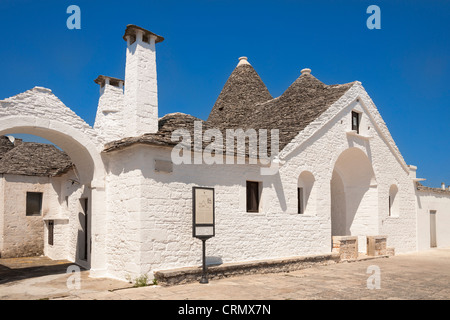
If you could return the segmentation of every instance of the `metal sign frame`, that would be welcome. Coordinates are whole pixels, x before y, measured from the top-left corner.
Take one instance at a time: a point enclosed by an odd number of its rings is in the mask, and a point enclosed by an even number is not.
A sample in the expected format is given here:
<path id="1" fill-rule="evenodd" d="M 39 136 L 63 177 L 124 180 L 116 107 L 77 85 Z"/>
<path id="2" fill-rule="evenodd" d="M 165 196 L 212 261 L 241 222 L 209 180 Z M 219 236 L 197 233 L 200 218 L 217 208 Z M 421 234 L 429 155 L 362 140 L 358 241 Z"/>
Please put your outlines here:
<path id="1" fill-rule="evenodd" d="M 214 188 L 206 187 L 192 187 L 193 211 L 193 229 L 192 227 L 193 237 L 203 239 L 207 239 L 215 236 L 215 192 Z M 199 214 L 197 211 L 197 204 L 204 199 L 197 199 L 197 190 L 203 190 L 208 191 L 209 195 L 209 199 L 205 199 L 208 201 L 211 199 L 212 203 L 210 204 L 208 203 L 208 207 L 211 207 L 212 212 L 208 213 L 212 215 L 212 223 L 197 223 L 197 215 Z M 211 220 L 210 218 L 206 220 Z"/>

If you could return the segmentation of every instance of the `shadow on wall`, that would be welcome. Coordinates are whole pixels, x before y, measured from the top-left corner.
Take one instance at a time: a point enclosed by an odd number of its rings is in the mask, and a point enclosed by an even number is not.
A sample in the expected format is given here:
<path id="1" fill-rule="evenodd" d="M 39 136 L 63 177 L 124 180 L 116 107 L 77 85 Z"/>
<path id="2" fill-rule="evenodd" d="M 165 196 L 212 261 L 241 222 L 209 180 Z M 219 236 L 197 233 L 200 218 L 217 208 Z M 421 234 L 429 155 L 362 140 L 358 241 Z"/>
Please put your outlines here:
<path id="1" fill-rule="evenodd" d="M 210 266 L 219 265 L 223 264 L 223 261 L 221 256 L 206 256 L 206 265 Z"/>

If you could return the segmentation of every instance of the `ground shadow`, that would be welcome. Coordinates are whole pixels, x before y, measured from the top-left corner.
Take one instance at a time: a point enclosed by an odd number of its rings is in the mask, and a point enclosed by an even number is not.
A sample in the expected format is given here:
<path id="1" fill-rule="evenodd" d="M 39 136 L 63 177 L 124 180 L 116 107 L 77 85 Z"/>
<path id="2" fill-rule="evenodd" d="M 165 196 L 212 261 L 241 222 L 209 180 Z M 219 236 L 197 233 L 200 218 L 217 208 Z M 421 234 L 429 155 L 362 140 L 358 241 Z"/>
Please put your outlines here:
<path id="1" fill-rule="evenodd" d="M 39 261 L 34 261 L 31 266 L 25 267 L 17 264 L 13 266 L 10 263 L 11 259 L 0 259 L 0 285 L 6 284 L 6 283 L 28 279 L 38 277 L 50 275 L 62 274 L 66 273 L 69 266 L 75 265 L 75 263 L 67 262 L 55 261 L 54 264 L 50 264 L 44 260 L 41 264 Z M 80 266 L 80 270 L 86 270 Z"/>

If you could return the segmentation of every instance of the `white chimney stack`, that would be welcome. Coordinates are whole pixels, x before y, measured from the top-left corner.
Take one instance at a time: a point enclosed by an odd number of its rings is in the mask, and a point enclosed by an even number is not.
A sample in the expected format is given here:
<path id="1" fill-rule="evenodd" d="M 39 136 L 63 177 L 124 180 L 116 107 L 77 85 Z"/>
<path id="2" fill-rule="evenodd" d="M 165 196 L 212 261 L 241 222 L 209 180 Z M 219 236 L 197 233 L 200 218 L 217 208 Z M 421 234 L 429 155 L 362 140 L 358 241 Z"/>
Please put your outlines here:
<path id="1" fill-rule="evenodd" d="M 122 114 L 123 104 L 123 93 L 124 81 L 121 79 L 100 75 L 93 81 L 100 86 L 100 95 L 94 127 L 95 130 L 104 138 L 105 142 L 116 140 L 123 138 L 124 127 L 127 127 Z"/>
<path id="2" fill-rule="evenodd" d="M 157 86 L 156 55 L 155 44 L 163 41 L 164 38 L 140 27 L 133 25 L 128 25 L 123 38 L 127 41 L 124 100 L 124 118 L 126 121 L 124 136 L 139 136 L 146 133 L 156 133 L 158 130 L 158 109 Z"/>

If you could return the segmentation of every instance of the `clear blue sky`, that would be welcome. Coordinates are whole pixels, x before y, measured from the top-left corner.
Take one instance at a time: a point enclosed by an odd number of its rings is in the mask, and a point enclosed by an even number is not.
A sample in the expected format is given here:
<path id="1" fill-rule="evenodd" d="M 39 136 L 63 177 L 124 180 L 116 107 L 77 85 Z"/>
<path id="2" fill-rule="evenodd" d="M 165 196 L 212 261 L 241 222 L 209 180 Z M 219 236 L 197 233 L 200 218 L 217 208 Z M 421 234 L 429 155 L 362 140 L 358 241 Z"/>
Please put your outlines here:
<path id="1" fill-rule="evenodd" d="M 373 99 L 407 163 L 418 166 L 418 176 L 428 179 L 424 184 L 438 187 L 442 181 L 450 184 L 450 149 L 449 145 L 450 101 L 450 1 L 322 1 L 281 0 L 275 1 L 170 1 L 110 1 L 58 0 L 50 1 L 0 0 L 0 33 L 1 37 L 0 66 L 1 78 L 0 99 L 20 93 L 37 85 L 49 88 L 69 107 L 93 126 L 100 88 L 92 81 L 100 74 L 124 78 L 125 54 L 125 43 L 122 37 L 127 24 L 136 24 L 165 37 L 165 41 L 157 45 L 159 104 L 159 116 L 172 112 L 182 112 L 206 119 L 225 82 L 237 63 L 240 56 L 248 56 L 249 61 L 260 75 L 274 98 L 280 95 L 300 74 L 301 68 L 310 67 L 313 75 L 327 84 L 346 83 L 359 79 Z M 66 28 L 67 8 L 71 3 L 81 7 L 81 30 L 70 30 Z M 377 4 L 381 10 L 381 30 L 369 30 L 366 26 L 367 6 Z"/>

